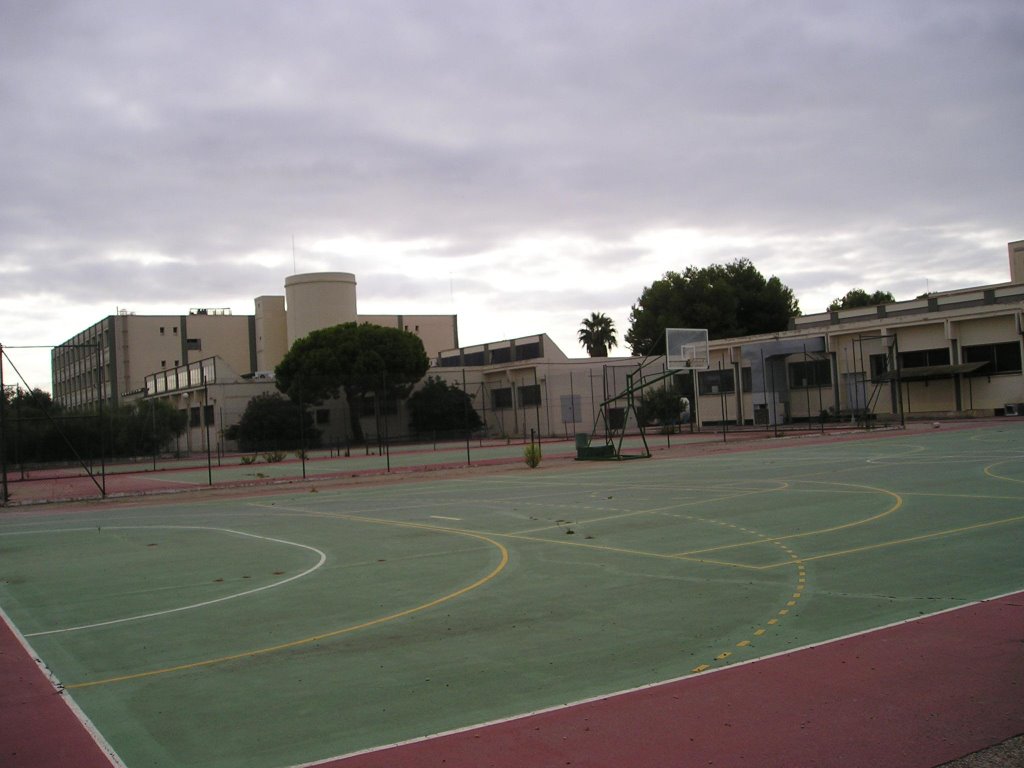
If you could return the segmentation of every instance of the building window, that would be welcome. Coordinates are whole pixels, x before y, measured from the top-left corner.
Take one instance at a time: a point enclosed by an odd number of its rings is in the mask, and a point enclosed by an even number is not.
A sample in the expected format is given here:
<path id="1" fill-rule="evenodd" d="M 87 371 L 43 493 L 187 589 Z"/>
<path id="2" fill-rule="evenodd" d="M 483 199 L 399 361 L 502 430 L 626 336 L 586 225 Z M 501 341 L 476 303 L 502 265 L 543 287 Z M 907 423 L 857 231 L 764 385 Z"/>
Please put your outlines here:
<path id="1" fill-rule="evenodd" d="M 714 395 L 732 393 L 735 391 L 734 373 L 730 367 L 729 369 L 722 369 L 702 371 L 698 372 L 698 380 L 699 394 L 704 395 Z"/>
<path id="2" fill-rule="evenodd" d="M 753 391 L 752 380 L 752 369 L 750 366 L 741 368 L 741 387 L 743 393 L 749 393 Z"/>
<path id="3" fill-rule="evenodd" d="M 173 334 L 177 334 L 178 330 L 179 329 L 175 326 L 176 327 L 172 327 L 172 332 Z"/>
<path id="4" fill-rule="evenodd" d="M 204 414 L 205 424 L 212 426 L 215 424 L 215 413 L 214 404 L 204 406 Z"/>
<path id="5" fill-rule="evenodd" d="M 950 353 L 948 348 L 936 348 L 932 349 L 918 350 L 899 352 L 900 368 L 912 368 L 945 365 L 950 365 Z"/>
<path id="6" fill-rule="evenodd" d="M 189 409 L 190 419 L 189 423 L 190 427 L 197 427 L 201 425 L 200 416 L 200 407 L 196 406 Z"/>
<path id="7" fill-rule="evenodd" d="M 872 354 L 870 357 L 870 365 L 872 381 L 876 381 L 889 370 L 889 356 L 885 353 L 880 354 Z"/>
<path id="8" fill-rule="evenodd" d="M 519 395 L 519 402 L 521 406 L 536 406 L 541 405 L 541 395 L 540 384 L 534 385 L 525 385 L 520 387 L 518 391 Z"/>
<path id="9" fill-rule="evenodd" d="M 463 365 L 467 367 L 474 366 L 481 366 L 485 365 L 485 352 L 481 350 L 476 352 L 468 353 L 464 353 Z"/>
<path id="10" fill-rule="evenodd" d="M 512 407 L 512 391 L 510 387 L 506 387 L 491 390 L 492 404 L 492 409 L 496 410 L 501 409 L 507 409 Z"/>
<path id="11" fill-rule="evenodd" d="M 831 386 L 831 366 L 829 360 L 808 360 L 788 364 L 790 386 L 795 389 L 806 388 L 817 388 Z"/>
<path id="12" fill-rule="evenodd" d="M 491 364 L 498 364 L 511 362 L 511 347 L 504 347 L 502 348 L 494 349 L 490 350 L 490 360 Z"/>
<path id="13" fill-rule="evenodd" d="M 963 347 L 963 362 L 968 363 L 986 363 L 970 375 L 985 376 L 1006 373 L 1020 373 L 1022 369 L 1022 360 L 1020 342 L 1010 342 Z"/>
<path id="14" fill-rule="evenodd" d="M 159 333 L 160 335 L 164 335 L 165 333 L 165 327 L 161 326 L 160 328 L 159 326 Z"/>
<path id="15" fill-rule="evenodd" d="M 186 341 L 186 349 L 192 351 L 201 351 L 202 348 L 201 343 L 201 339 L 195 338 L 188 338 Z"/>
<path id="16" fill-rule="evenodd" d="M 540 346 L 539 342 L 526 343 L 528 344 L 517 345 L 515 348 L 515 359 L 519 361 L 538 358 L 541 356 Z"/>

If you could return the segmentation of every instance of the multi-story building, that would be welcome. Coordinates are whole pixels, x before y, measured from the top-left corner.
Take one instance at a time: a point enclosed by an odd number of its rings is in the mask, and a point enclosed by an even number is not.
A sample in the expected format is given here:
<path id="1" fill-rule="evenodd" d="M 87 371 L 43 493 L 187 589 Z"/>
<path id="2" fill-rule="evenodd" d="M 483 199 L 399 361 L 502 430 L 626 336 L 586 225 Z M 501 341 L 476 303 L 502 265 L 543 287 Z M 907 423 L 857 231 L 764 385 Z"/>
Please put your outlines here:
<path id="1" fill-rule="evenodd" d="M 294 340 L 314 330 L 345 322 L 365 322 L 407 330 L 419 335 L 430 358 L 459 342 L 456 315 L 359 315 L 356 311 L 355 277 L 348 273 L 319 273 L 287 277 L 285 282 L 286 296 L 257 296 L 254 315 L 234 315 L 228 309 L 193 309 L 182 315 L 138 315 L 125 311 L 109 316 L 78 333 L 53 350 L 51 357 L 54 401 L 68 408 L 92 406 L 101 399 L 112 406 L 123 399 L 145 393 L 146 376 L 216 356 L 241 375 L 272 372 Z"/>

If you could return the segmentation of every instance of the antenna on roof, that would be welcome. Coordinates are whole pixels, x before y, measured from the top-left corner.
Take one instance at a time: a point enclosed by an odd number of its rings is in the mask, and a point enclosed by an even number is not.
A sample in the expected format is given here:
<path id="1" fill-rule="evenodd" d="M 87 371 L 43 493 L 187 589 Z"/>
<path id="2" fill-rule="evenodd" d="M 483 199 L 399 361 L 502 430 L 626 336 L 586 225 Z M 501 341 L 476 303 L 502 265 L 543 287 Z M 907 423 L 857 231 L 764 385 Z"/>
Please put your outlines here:
<path id="1" fill-rule="evenodd" d="M 292 235 L 292 242 L 293 264 L 293 274 L 297 273 L 296 261 L 295 240 L 294 235 Z"/>

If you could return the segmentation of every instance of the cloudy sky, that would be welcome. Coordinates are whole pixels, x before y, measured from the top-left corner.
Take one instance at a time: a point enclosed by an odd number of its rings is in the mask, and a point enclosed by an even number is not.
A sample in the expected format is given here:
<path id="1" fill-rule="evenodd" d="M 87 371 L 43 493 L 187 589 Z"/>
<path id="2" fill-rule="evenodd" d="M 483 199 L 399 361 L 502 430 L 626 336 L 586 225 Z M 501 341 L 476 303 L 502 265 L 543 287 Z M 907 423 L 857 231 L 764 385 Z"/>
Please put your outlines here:
<path id="1" fill-rule="evenodd" d="M 547 331 L 570 355 L 582 355 L 575 332 L 590 311 L 606 312 L 624 335 L 632 303 L 663 272 L 745 258 L 794 289 L 804 313 L 817 312 L 852 287 L 889 290 L 897 297 L 1008 280 L 1006 242 L 1024 238 L 1024 4 L 1019 0 L 781 0 L 772 3 L 738 0 L 521 0 L 190 0 L 172 3 L 140 0 L 0 0 L 0 344 L 51 346 L 117 310 L 180 314 L 192 307 L 225 307 L 250 315 L 255 295 L 279 294 L 292 271 L 354 271 L 361 313 L 457 313 L 464 345 Z M 49 389 L 48 354 L 11 349 L 12 359 L 34 385 Z"/>

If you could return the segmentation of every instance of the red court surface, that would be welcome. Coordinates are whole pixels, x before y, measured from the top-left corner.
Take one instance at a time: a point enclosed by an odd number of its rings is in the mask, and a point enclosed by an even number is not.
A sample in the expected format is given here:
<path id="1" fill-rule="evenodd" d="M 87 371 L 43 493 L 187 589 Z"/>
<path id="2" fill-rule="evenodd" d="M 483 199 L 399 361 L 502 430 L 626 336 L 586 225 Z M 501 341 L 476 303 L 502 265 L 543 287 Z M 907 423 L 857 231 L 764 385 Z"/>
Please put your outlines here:
<path id="1" fill-rule="evenodd" d="M 486 768 L 555 768 L 626 768 L 680 766 L 889 766 L 929 768 L 1024 733 L 1024 591 L 833 642 L 581 704 L 318 764 L 327 768 Z M 101 768 L 111 764 L 6 625 L 0 629 L 0 764 L 8 768 Z"/>

